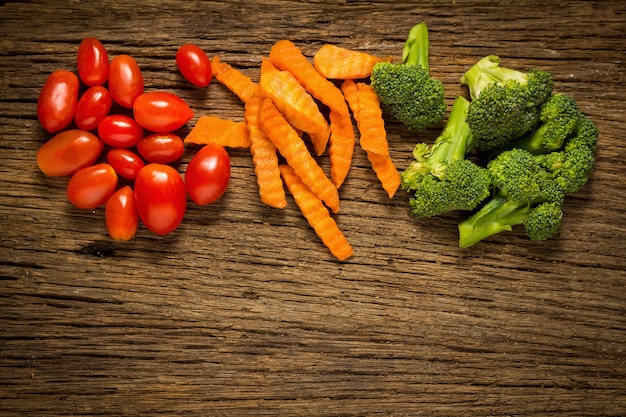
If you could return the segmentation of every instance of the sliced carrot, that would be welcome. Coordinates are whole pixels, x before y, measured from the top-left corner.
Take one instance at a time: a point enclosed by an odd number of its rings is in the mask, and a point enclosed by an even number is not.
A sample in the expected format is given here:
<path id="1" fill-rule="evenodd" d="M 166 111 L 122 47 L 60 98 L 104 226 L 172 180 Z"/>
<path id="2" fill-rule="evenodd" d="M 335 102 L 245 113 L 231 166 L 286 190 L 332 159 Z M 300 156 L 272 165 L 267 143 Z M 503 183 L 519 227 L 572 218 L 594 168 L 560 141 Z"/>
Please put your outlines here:
<path id="1" fill-rule="evenodd" d="M 355 134 L 352 123 L 352 120 L 349 113 L 340 113 L 332 109 L 329 114 L 330 122 L 331 136 L 328 151 L 330 163 L 330 173 L 333 184 L 338 188 L 342 185 L 351 167 L 355 143 Z"/>
<path id="2" fill-rule="evenodd" d="M 367 156 L 372 166 L 372 168 L 376 174 L 383 188 L 388 194 L 389 198 L 393 198 L 401 183 L 401 178 L 396 166 L 389 155 L 382 155 L 371 152 L 367 152 Z"/>
<path id="3" fill-rule="evenodd" d="M 294 169 L 289 165 L 281 164 L 280 169 L 283 179 L 303 215 L 318 236 L 334 256 L 340 260 L 344 260 L 353 255 L 353 250 L 347 239 L 322 202 L 301 179 L 296 173 Z"/>
<path id="4" fill-rule="evenodd" d="M 280 153 L 286 160 L 289 165 L 293 167 L 297 174 L 308 187 L 336 214 L 339 210 L 339 198 L 338 191 L 308 150 L 307 146 L 294 129 L 279 111 L 270 99 L 264 98 L 260 106 L 258 118 L 260 128 L 274 144 Z"/>
<path id="5" fill-rule="evenodd" d="M 283 115 L 295 128 L 311 134 L 312 138 L 319 139 L 313 143 L 317 146 L 315 150 L 319 155 L 324 151 L 330 132 L 328 123 L 313 98 L 290 72 L 278 70 L 271 70 L 262 73 L 259 81 L 260 93 L 265 97 L 270 98 L 278 109 Z"/>
<path id="6" fill-rule="evenodd" d="M 341 89 L 352 111 L 357 123 L 361 136 L 360 142 L 363 149 L 363 130 L 368 128 L 369 124 L 379 125 L 382 124 L 384 131 L 384 124 L 380 110 L 380 103 L 376 104 L 376 100 L 370 100 L 366 98 L 363 102 L 360 100 L 362 96 L 359 89 L 359 84 L 352 80 L 346 80 L 341 84 Z M 378 132 L 378 140 L 382 142 L 383 138 L 386 145 L 379 146 L 387 151 L 381 154 L 365 149 L 368 159 L 382 186 L 390 198 L 394 196 L 400 185 L 401 179 L 397 168 L 389 155 L 386 133 Z M 372 117 L 379 120 L 371 121 L 364 121 L 365 116 Z M 367 106 L 374 106 L 374 110 L 365 108 Z"/>
<path id="7" fill-rule="evenodd" d="M 388 145 L 382 112 L 380 102 L 377 93 L 371 85 L 357 82 L 358 96 L 358 111 L 357 122 L 360 133 L 360 146 L 366 151 L 376 153 L 380 155 L 385 155 L 389 153 Z"/>
<path id="8" fill-rule="evenodd" d="M 251 141 L 250 150 L 255 171 L 261 201 L 269 206 L 281 209 L 285 207 L 287 203 L 283 184 L 278 166 L 278 160 L 277 149 L 267 136 L 261 130 L 258 123 L 258 113 L 262 98 L 259 96 L 252 96 L 245 104 L 244 118 L 247 124 Z"/>
<path id="9" fill-rule="evenodd" d="M 319 73 L 325 77 L 331 79 L 360 79 L 369 77 L 371 75 L 373 66 L 378 62 L 385 61 L 391 61 L 391 58 L 382 58 L 366 53 L 340 47 L 330 44 L 325 44 L 318 49 L 313 58 L 313 62 L 314 66 Z"/>
<path id="10" fill-rule="evenodd" d="M 271 71 L 278 70 L 278 69 L 271 61 L 268 57 L 262 57 L 260 71 L 261 75 L 267 72 Z"/>
<path id="11" fill-rule="evenodd" d="M 270 51 L 270 59 L 279 69 L 291 72 L 304 88 L 312 94 L 317 99 L 330 108 L 341 112 L 345 112 L 347 106 L 344 98 L 339 89 L 329 80 L 320 74 L 315 68 L 307 59 L 299 48 L 292 42 L 288 40 L 280 40 L 273 45 Z"/>
<path id="12" fill-rule="evenodd" d="M 209 116 L 205 115 L 200 117 L 192 129 L 184 139 L 184 143 L 203 144 L 210 144 L 208 143 L 218 144 L 225 147 L 238 148 L 246 148 L 250 147 L 250 139 L 245 121 L 238 122 L 228 119 L 224 119 L 214 116 Z"/>
<path id="13" fill-rule="evenodd" d="M 250 77 L 247 76 L 227 63 L 221 61 L 216 54 L 211 60 L 212 72 L 216 79 L 239 97 L 241 101 L 245 103 L 247 100 L 257 92 L 258 85 L 252 81 Z"/>

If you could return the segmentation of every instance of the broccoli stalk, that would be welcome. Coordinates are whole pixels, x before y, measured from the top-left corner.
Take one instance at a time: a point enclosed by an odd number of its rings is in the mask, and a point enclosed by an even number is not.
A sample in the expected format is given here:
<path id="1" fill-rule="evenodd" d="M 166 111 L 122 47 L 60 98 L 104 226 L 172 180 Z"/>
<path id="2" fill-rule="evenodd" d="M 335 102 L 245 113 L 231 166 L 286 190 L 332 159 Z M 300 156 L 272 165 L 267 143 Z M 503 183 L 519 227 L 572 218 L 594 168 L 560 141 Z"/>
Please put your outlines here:
<path id="1" fill-rule="evenodd" d="M 423 22 L 414 26 L 410 31 L 403 50 L 401 63 L 379 62 L 373 67 L 370 79 L 372 86 L 377 93 L 383 108 L 412 131 L 419 132 L 443 119 L 446 109 L 444 85 L 430 76 L 429 61 L 429 42 L 427 24 Z"/>
<path id="2" fill-rule="evenodd" d="M 459 247 L 468 248 L 486 238 L 504 231 L 511 231 L 514 226 L 523 224 L 527 235 L 533 240 L 545 240 L 555 235 L 560 227 L 562 216 L 562 205 L 565 194 L 560 185 L 549 172 L 544 169 L 531 153 L 522 149 L 512 149 L 501 153 L 486 166 L 495 190 L 495 196 L 470 217 L 459 224 Z"/>
<path id="3" fill-rule="evenodd" d="M 431 147 L 424 143 L 418 143 L 413 152 L 414 160 L 401 175 L 402 183 L 402 188 L 412 194 L 409 200 L 411 214 L 417 217 L 429 217 L 456 210 L 472 210 L 483 200 L 489 196 L 489 177 L 487 171 L 466 158 L 467 152 L 472 149 L 473 143 L 472 134 L 465 120 L 470 101 L 460 96 L 455 99 L 445 127 Z"/>
<path id="4" fill-rule="evenodd" d="M 500 148 L 504 148 L 510 142 L 521 137 L 533 129 L 539 120 L 539 107 L 551 96 L 553 85 L 553 77 L 551 73 L 536 69 L 524 72 L 500 66 L 500 58 L 494 55 L 483 57 L 461 77 L 461 84 L 468 87 L 472 101 L 468 113 L 467 121 L 476 138 L 476 148 L 481 151 L 489 151 Z"/>

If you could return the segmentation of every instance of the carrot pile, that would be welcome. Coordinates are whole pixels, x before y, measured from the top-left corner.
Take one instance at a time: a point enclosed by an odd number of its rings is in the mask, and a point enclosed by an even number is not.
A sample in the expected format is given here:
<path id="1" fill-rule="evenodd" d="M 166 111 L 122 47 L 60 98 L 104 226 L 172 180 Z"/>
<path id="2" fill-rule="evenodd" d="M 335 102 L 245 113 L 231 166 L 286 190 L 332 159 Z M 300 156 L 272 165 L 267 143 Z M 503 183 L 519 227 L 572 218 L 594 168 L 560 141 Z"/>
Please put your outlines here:
<path id="1" fill-rule="evenodd" d="M 214 78 L 237 96 L 243 104 L 243 121 L 239 122 L 212 116 L 201 116 L 185 139 L 185 143 L 200 144 L 216 143 L 226 147 L 250 149 L 261 202 L 279 210 L 287 205 L 286 192 L 290 194 L 311 227 L 333 255 L 341 261 L 353 256 L 353 249 L 333 218 L 340 210 L 339 189 L 349 173 L 357 139 L 352 119 L 356 122 L 360 147 L 365 151 L 373 169 L 387 194 L 391 199 L 400 185 L 400 174 L 390 156 L 380 103 L 375 91 L 367 81 L 376 62 L 390 59 L 327 44 L 319 48 L 311 62 L 294 43 L 288 40 L 281 40 L 272 45 L 268 56 L 261 59 L 258 83 L 215 55 L 211 61 Z M 325 172 L 319 162 L 326 152 L 329 159 L 329 175 Z"/>

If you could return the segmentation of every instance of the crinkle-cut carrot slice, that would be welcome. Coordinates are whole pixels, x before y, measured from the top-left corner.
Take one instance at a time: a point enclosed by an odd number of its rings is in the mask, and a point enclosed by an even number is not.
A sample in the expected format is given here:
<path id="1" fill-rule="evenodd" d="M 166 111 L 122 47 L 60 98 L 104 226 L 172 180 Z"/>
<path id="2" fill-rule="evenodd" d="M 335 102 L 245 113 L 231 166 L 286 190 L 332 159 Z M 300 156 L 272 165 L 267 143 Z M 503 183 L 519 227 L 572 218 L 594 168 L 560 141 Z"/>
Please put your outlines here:
<path id="1" fill-rule="evenodd" d="M 276 71 L 271 70 L 261 74 L 259 84 L 260 94 L 272 100 L 278 109 L 288 121 L 296 128 L 305 132 L 315 134 L 319 134 L 316 138 L 326 138 L 320 146 L 323 153 L 330 132 L 328 123 L 323 115 L 314 99 L 296 79 L 290 72 L 278 70 Z"/>
<path id="2" fill-rule="evenodd" d="M 357 83 L 358 95 L 358 110 L 357 123 L 360 133 L 360 146 L 366 151 L 375 153 L 381 155 L 386 155 L 389 153 L 388 144 L 380 102 L 377 93 L 371 85 L 363 83 Z"/>
<path id="3" fill-rule="evenodd" d="M 355 119 L 357 118 L 358 110 L 358 89 L 356 81 L 351 79 L 347 79 L 342 82 L 340 87 L 340 91 L 342 92 L 349 107 L 352 112 Z"/>
<path id="4" fill-rule="evenodd" d="M 370 77 L 374 65 L 379 62 L 384 61 L 391 61 L 393 58 L 381 58 L 367 53 L 344 48 L 331 44 L 324 44 L 318 49 L 313 58 L 313 64 L 317 71 L 326 78 L 342 80 L 349 79 L 361 79 Z"/>
<path id="5" fill-rule="evenodd" d="M 270 59 L 279 69 L 291 72 L 301 85 L 317 99 L 330 108 L 340 112 L 344 112 L 347 106 L 344 98 L 339 89 L 329 80 L 320 74 L 307 59 L 299 48 L 292 42 L 288 40 L 280 40 L 273 45 L 270 50 Z"/>
<path id="6" fill-rule="evenodd" d="M 224 119 L 214 116 L 203 115 L 199 118 L 195 125 L 184 139 L 184 143 L 203 144 L 208 144 L 210 143 L 232 148 L 246 148 L 250 147 L 250 139 L 246 123 L 243 121 L 238 122 L 228 119 Z"/>
<path id="7" fill-rule="evenodd" d="M 274 144 L 280 153 L 293 168 L 302 180 L 334 213 L 338 213 L 340 204 L 338 191 L 308 150 L 307 146 L 294 129 L 283 116 L 270 99 L 264 97 L 259 110 L 258 119 L 260 128 Z"/>
<path id="8" fill-rule="evenodd" d="M 257 93 L 258 85 L 247 76 L 227 63 L 221 61 L 219 57 L 216 54 L 211 60 L 211 64 L 213 76 L 222 84 L 228 88 L 232 92 L 238 96 L 241 101 L 245 103 L 249 98 Z"/>
<path id="9" fill-rule="evenodd" d="M 296 173 L 294 169 L 289 165 L 281 164 L 280 168 L 283 179 L 288 189 L 306 220 L 324 244 L 335 257 L 340 260 L 345 260 L 353 255 L 353 249 L 345 236 L 322 202 L 301 179 Z"/>
<path id="10" fill-rule="evenodd" d="M 355 143 L 355 134 L 351 118 L 349 112 L 344 113 L 340 113 L 332 109 L 329 113 L 331 134 L 328 150 L 330 165 L 330 174 L 333 184 L 338 188 L 342 185 L 351 167 Z"/>
<path id="11" fill-rule="evenodd" d="M 260 128 L 258 122 L 258 113 L 262 98 L 259 96 L 253 96 L 245 103 L 244 119 L 247 124 L 251 142 L 250 146 L 250 150 L 257 180 L 259 194 L 261 201 L 269 206 L 281 209 L 287 205 L 284 187 L 281 177 L 279 167 L 279 162 L 276 147 Z"/>
<path id="12" fill-rule="evenodd" d="M 271 61 L 268 57 L 262 57 L 261 61 L 260 74 L 262 75 L 270 71 L 275 71 L 279 70 Z"/>
<path id="13" fill-rule="evenodd" d="M 401 183 L 401 178 L 396 166 L 389 155 L 382 155 L 371 152 L 367 152 L 367 156 L 372 166 L 372 168 L 376 174 L 383 188 L 388 194 L 389 198 L 393 198 Z"/>

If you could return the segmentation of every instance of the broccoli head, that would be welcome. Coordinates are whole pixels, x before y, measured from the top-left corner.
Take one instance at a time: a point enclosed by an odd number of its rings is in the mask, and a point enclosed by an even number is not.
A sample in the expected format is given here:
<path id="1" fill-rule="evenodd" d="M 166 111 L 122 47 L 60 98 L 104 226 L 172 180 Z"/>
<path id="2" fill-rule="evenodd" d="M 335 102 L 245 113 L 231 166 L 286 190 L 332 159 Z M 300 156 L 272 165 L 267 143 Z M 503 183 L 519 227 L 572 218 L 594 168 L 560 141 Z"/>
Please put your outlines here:
<path id="1" fill-rule="evenodd" d="M 487 164 L 487 169 L 495 195 L 474 214 L 459 224 L 459 247 L 464 248 L 470 247 L 488 237 L 504 231 L 511 231 L 515 225 L 524 225 L 527 235 L 534 240 L 547 240 L 559 231 L 562 215 L 562 205 L 565 195 L 563 190 L 552 174 L 545 170 L 532 154 L 522 149 L 513 149 L 502 152 Z"/>
<path id="2" fill-rule="evenodd" d="M 431 147 L 424 143 L 418 143 L 413 152 L 414 160 L 406 170 L 401 174 L 402 188 L 412 194 L 409 201 L 412 216 L 421 217 L 429 217 L 456 210 L 472 210 L 483 200 L 489 196 L 490 191 L 489 187 L 490 183 L 489 176 L 486 169 L 477 165 L 466 158 L 466 154 L 472 147 L 472 134 L 465 120 L 469 103 L 465 98 L 459 96 L 455 99 L 447 122 L 442 132 Z"/>
<path id="3" fill-rule="evenodd" d="M 423 22 L 414 26 L 410 31 L 404 46 L 401 63 L 379 62 L 373 67 L 370 79 L 372 86 L 377 93 L 383 108 L 412 131 L 419 132 L 443 119 L 446 107 L 443 84 L 430 76 L 428 52 L 429 42 L 427 25 Z"/>
<path id="4" fill-rule="evenodd" d="M 500 66 L 499 56 L 491 55 L 483 58 L 471 67 L 461 78 L 461 84 L 468 87 L 472 101 L 468 113 L 467 121 L 475 136 L 477 150 L 488 151 L 504 147 L 510 142 L 519 138 L 533 129 L 539 120 L 540 107 L 551 95 L 553 87 L 553 75 L 546 71 L 535 69 L 525 72 Z"/>

